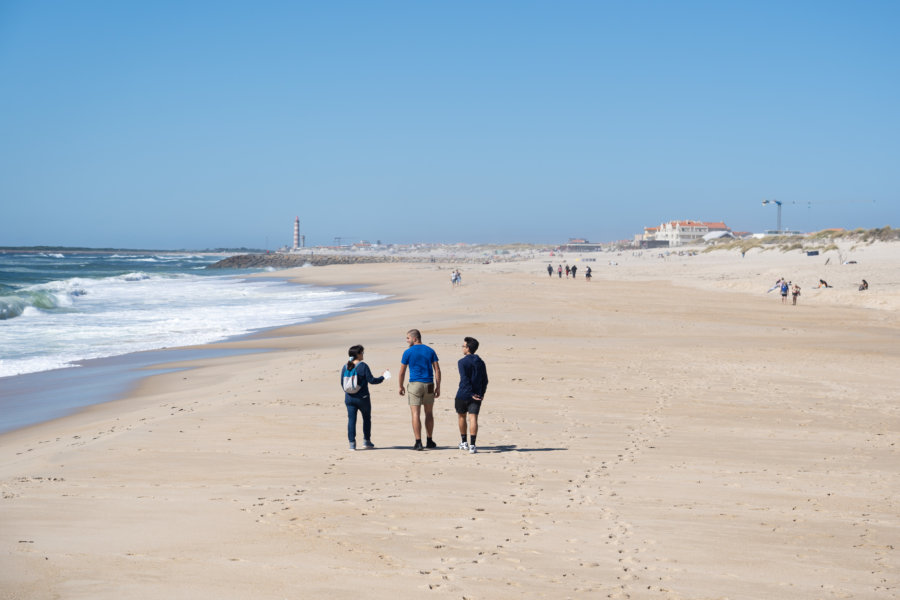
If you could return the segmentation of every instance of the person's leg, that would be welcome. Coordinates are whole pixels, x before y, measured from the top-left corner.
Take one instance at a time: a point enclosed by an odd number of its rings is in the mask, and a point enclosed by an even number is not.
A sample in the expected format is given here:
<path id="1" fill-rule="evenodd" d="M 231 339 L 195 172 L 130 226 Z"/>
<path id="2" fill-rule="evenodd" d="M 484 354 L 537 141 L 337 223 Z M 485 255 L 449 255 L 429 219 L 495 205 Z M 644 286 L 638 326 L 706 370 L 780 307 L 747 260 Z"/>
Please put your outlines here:
<path id="1" fill-rule="evenodd" d="M 348 437 L 348 441 L 352 443 L 355 442 L 356 434 L 357 408 L 355 404 L 351 401 L 345 401 L 348 415 L 348 425 L 347 429 Z"/>
<path id="2" fill-rule="evenodd" d="M 425 426 L 428 439 L 432 437 L 434 426 L 433 408 L 434 404 L 433 402 L 424 404 L 425 416 Z"/>
<path id="3" fill-rule="evenodd" d="M 371 400 L 366 400 L 361 403 L 360 409 L 363 419 L 363 426 L 364 440 L 368 443 L 371 439 L 371 429 L 372 425 L 371 420 Z"/>
<path id="4" fill-rule="evenodd" d="M 469 444 L 468 449 L 470 454 L 473 454 L 477 452 L 477 435 L 478 427 L 477 422 L 478 416 L 477 412 L 473 412 L 470 410 L 468 414 L 469 428 Z"/>
<path id="5" fill-rule="evenodd" d="M 411 420 L 416 442 L 414 447 L 417 451 L 423 449 L 421 431 L 421 411 L 420 407 L 424 403 L 426 390 L 425 384 L 418 382 L 410 382 L 407 387 L 407 395 L 411 413 Z"/>
<path id="6" fill-rule="evenodd" d="M 410 405 L 412 427 L 415 438 L 417 441 L 421 441 L 421 414 L 420 405 Z"/>
<path id="7" fill-rule="evenodd" d="M 466 413 L 460 414 L 458 412 L 458 423 L 459 431 L 462 441 L 466 441 L 467 430 L 466 419 Z"/>

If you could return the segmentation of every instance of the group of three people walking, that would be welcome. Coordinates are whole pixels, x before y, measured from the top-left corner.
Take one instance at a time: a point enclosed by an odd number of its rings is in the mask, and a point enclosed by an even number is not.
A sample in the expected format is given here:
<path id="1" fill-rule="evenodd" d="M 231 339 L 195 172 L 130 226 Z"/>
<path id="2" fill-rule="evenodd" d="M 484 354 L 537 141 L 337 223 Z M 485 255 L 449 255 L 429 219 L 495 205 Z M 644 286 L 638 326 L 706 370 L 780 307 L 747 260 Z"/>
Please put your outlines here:
<path id="1" fill-rule="evenodd" d="M 407 348 L 402 355 L 399 376 L 399 395 L 407 397 L 410 410 L 412 427 L 415 437 L 414 450 L 438 447 L 433 440 L 434 420 L 433 410 L 435 399 L 440 397 L 441 372 L 437 354 L 433 349 L 422 343 L 421 334 L 418 329 L 411 329 L 406 336 Z M 465 337 L 462 346 L 463 357 L 458 361 L 460 381 L 455 403 L 461 440 L 459 448 L 473 453 L 477 453 L 476 440 L 478 429 L 478 416 L 488 383 L 486 367 L 482 359 L 475 354 L 480 344 L 475 338 Z M 356 450 L 357 413 L 362 413 L 364 442 L 363 449 L 374 449 L 371 439 L 371 401 L 368 384 L 378 385 L 390 377 L 389 370 L 379 377 L 375 377 L 364 360 L 364 346 L 355 344 L 348 351 L 349 362 L 341 369 L 342 386 L 345 392 L 345 403 L 348 413 L 348 437 L 351 450 Z M 426 444 L 422 445 L 422 408 L 425 414 Z M 409 377 L 408 385 L 404 385 L 408 371 Z"/>

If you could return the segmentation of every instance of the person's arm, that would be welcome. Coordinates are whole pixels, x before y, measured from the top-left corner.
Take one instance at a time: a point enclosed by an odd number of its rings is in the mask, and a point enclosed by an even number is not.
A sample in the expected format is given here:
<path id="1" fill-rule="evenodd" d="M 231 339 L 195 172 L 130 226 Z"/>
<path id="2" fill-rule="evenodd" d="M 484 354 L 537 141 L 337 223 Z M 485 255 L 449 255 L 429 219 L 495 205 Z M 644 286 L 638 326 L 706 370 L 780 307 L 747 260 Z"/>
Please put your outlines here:
<path id="1" fill-rule="evenodd" d="M 479 395 L 479 399 L 483 400 L 489 381 L 486 368 L 482 361 L 481 370 L 481 378 Z"/>
<path id="2" fill-rule="evenodd" d="M 472 400 L 484 400 L 484 393 L 487 389 L 487 369 L 484 368 L 484 363 L 476 363 L 471 366 L 470 372 L 470 376 L 472 395 Z"/>
<path id="3" fill-rule="evenodd" d="M 407 367 L 406 363 L 401 365 L 398 377 L 399 387 L 399 395 L 401 396 L 405 395 L 405 389 L 404 384 Z"/>
<path id="4" fill-rule="evenodd" d="M 360 363 L 360 365 L 365 365 L 365 375 L 366 381 L 370 384 L 379 384 L 383 382 L 384 378 L 383 376 L 379 377 L 375 377 L 372 372 L 368 365 L 364 363 Z"/>
<path id="5" fill-rule="evenodd" d="M 434 397 L 436 398 L 440 396 L 441 372 L 439 362 L 435 361 L 432 365 L 433 366 L 434 374 L 435 385 L 434 392 Z"/>

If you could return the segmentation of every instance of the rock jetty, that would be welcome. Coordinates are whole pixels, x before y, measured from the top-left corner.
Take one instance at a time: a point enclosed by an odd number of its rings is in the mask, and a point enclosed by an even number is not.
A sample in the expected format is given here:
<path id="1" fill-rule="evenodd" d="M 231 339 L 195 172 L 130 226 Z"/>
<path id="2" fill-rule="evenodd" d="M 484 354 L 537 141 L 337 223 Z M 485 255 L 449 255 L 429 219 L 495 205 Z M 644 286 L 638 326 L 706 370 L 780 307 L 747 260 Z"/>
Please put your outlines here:
<path id="1" fill-rule="evenodd" d="M 295 254 L 273 253 L 271 254 L 250 254 L 236 255 L 226 258 L 208 266 L 207 269 L 261 269 L 270 268 L 281 269 L 306 266 L 319 266 L 339 264 L 386 263 L 400 263 L 407 262 L 426 263 L 451 262 L 455 263 L 480 262 L 484 260 L 471 257 L 446 257 L 403 255 L 355 255 L 333 254 Z"/>

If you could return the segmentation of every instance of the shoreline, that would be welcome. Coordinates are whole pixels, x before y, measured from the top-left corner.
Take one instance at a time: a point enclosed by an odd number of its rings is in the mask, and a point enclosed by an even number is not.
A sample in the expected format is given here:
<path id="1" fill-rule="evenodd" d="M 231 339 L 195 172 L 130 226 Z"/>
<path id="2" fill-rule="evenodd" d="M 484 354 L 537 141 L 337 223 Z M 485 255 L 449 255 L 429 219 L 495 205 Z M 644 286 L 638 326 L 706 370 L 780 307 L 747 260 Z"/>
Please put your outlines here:
<path id="1" fill-rule="evenodd" d="M 92 406 L 116 401 L 127 396 L 143 378 L 183 369 L 171 365 L 253 351 L 218 348 L 216 342 L 204 345 L 153 350 L 79 361 L 71 367 L 30 373 L 2 378 L 3 388 L 0 392 L 0 406 L 4 412 L 4 421 L 0 426 L 0 436 L 67 417 Z M 89 400 L 84 399 L 88 393 L 93 397 Z"/>
<path id="2" fill-rule="evenodd" d="M 548 280 L 541 260 L 464 267 L 462 287 L 451 289 L 446 270 L 425 264 L 334 266 L 284 272 L 292 279 L 325 286 L 374 281 L 366 290 L 392 292 L 396 301 L 278 330 L 275 336 L 235 342 L 236 349 L 264 345 L 279 352 L 202 360 L 190 371 L 146 377 L 128 398 L 0 439 L 0 482 L 5 510 L 0 515 L 0 589 L 15 597 L 134 598 L 156 595 L 276 598 L 303 595 L 395 597 L 397 589 L 424 590 L 440 597 L 547 597 L 772 598 L 822 597 L 822 593 L 888 599 L 898 590 L 898 556 L 890 545 L 900 527 L 900 512 L 891 492 L 900 483 L 895 444 L 900 421 L 892 391 L 892 365 L 896 365 L 897 313 L 818 303 L 781 307 L 771 296 L 718 292 L 714 275 L 741 271 L 741 285 L 769 279 L 765 270 L 747 280 L 733 257 L 723 264 L 690 263 L 692 288 L 656 279 L 660 270 L 637 263 L 626 270 L 596 268 L 594 282 Z M 412 453 L 408 411 L 393 381 L 372 388 L 375 451 L 348 453 L 337 371 L 350 345 L 363 343 L 372 370 L 397 369 L 406 330 L 418 326 L 444 365 L 443 395 L 435 406 L 437 451 Z M 458 452 L 452 401 L 459 342 L 465 334 L 478 337 L 490 377 L 476 456 Z"/>
<path id="3" fill-rule="evenodd" d="M 351 312 L 364 305 L 388 302 L 390 297 L 353 304 L 341 311 L 307 318 L 305 322 L 267 327 L 204 344 L 161 348 L 75 361 L 68 367 L 1 377 L 0 406 L 4 413 L 4 419 L 0 426 L 0 441 L 4 435 L 74 415 L 93 406 L 115 402 L 129 397 L 145 378 L 171 371 L 177 371 L 192 368 L 184 365 L 200 363 L 204 360 L 233 355 L 269 351 L 265 347 L 243 348 L 234 345 L 246 340 L 267 339 L 270 335 L 276 337 L 279 329 L 300 325 L 346 312 Z M 262 278 L 291 283 L 292 279 L 271 273 L 250 273 L 237 276 L 241 278 Z M 346 291 L 365 291 L 361 285 L 333 286 Z"/>

